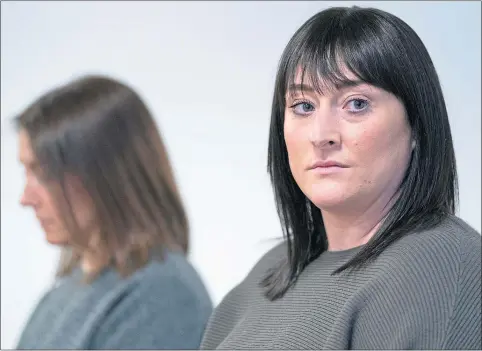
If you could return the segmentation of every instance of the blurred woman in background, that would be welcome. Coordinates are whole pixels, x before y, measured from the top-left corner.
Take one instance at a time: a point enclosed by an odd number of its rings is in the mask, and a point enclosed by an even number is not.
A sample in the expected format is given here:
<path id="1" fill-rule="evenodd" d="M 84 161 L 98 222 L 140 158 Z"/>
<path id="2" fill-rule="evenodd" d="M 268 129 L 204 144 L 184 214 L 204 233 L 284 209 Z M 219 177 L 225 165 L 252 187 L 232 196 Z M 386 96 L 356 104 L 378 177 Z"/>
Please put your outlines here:
<path id="1" fill-rule="evenodd" d="M 268 165 L 285 240 L 262 258 L 243 281 L 228 294 L 214 312 L 206 330 L 202 345 L 203 349 L 338 349 L 481 349 L 481 235 L 455 215 L 457 199 L 457 172 L 449 120 L 440 83 L 429 54 L 417 34 L 402 20 L 380 9 L 330 8 L 313 16 L 292 37 L 282 55 L 275 83 L 268 151 Z"/>
<path id="2" fill-rule="evenodd" d="M 57 283 L 41 300 L 28 321 L 17 345 L 21 349 L 198 349 L 206 322 L 211 313 L 212 304 L 201 278 L 186 258 L 189 244 L 188 222 L 167 153 L 155 123 L 148 109 L 136 92 L 120 82 L 101 76 L 85 76 L 53 90 L 40 97 L 16 118 L 19 141 L 19 158 L 25 169 L 26 183 L 20 204 L 32 208 L 45 233 L 48 242 L 63 249 Z"/>

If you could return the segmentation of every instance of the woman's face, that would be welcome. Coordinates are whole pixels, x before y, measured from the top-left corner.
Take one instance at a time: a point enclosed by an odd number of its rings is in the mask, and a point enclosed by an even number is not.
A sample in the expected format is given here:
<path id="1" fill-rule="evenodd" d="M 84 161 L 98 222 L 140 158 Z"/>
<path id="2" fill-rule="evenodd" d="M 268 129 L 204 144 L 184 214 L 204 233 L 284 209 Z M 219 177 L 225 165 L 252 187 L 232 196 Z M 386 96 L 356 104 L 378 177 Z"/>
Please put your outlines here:
<path id="1" fill-rule="evenodd" d="M 72 234 L 68 230 L 58 205 L 52 194 L 53 184 L 46 184 L 50 181 L 44 179 L 42 172 L 36 160 L 30 141 L 28 134 L 23 130 L 19 132 L 19 159 L 25 169 L 26 183 L 20 201 L 21 205 L 32 208 L 34 211 L 38 220 L 44 231 L 48 242 L 55 245 L 67 245 L 71 243 Z M 69 177 L 66 181 L 66 191 L 70 201 L 75 220 L 81 232 L 85 233 L 90 231 L 94 221 L 94 208 L 90 198 L 80 185 L 77 179 L 73 177 Z"/>
<path id="2" fill-rule="evenodd" d="M 305 195 L 321 210 L 332 211 L 359 212 L 384 198 L 388 200 L 397 190 L 404 176 L 414 144 L 411 139 L 411 132 L 403 104 L 392 94 L 368 84 L 359 84 L 347 86 L 331 91 L 326 91 L 324 95 L 317 93 L 309 83 L 302 86 L 299 76 L 287 94 L 284 125 L 284 135 L 291 171 L 296 182 Z M 352 75 L 348 74 L 348 78 L 356 78 Z"/>

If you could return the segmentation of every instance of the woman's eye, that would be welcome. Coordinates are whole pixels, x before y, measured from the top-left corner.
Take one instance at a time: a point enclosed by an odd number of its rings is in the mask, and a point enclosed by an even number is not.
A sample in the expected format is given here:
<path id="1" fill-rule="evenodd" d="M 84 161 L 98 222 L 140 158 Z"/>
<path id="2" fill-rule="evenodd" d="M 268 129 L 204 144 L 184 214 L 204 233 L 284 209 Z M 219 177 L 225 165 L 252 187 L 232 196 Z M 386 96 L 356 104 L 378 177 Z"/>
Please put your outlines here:
<path id="1" fill-rule="evenodd" d="M 310 113 L 314 111 L 314 107 L 311 103 L 305 102 L 301 102 L 293 105 L 291 107 L 294 113 L 298 115 L 305 115 Z"/>
<path id="2" fill-rule="evenodd" d="M 346 106 L 349 111 L 355 113 L 360 112 L 364 110 L 368 107 L 369 103 L 367 100 L 361 99 L 353 99 L 348 102 Z"/>

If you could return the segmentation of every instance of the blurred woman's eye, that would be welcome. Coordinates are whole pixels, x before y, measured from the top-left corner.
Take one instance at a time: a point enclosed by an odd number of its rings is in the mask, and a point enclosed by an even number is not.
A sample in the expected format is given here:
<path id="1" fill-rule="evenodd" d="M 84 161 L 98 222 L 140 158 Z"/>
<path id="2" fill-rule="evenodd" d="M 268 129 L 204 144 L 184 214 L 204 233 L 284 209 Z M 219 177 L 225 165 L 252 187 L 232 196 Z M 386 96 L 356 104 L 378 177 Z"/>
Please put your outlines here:
<path id="1" fill-rule="evenodd" d="M 35 184 L 44 184 L 50 181 L 50 179 L 47 173 L 39 167 L 34 167 L 34 168 L 28 171 L 27 170 L 28 177 L 34 180 Z"/>
<path id="2" fill-rule="evenodd" d="M 358 98 L 350 100 L 346 105 L 345 105 L 349 112 L 352 113 L 357 113 L 361 112 L 365 110 L 369 107 L 369 101 L 364 99 Z"/>
<path id="3" fill-rule="evenodd" d="M 314 105 L 307 101 L 300 101 L 290 106 L 294 114 L 302 116 L 307 115 L 314 111 Z"/>

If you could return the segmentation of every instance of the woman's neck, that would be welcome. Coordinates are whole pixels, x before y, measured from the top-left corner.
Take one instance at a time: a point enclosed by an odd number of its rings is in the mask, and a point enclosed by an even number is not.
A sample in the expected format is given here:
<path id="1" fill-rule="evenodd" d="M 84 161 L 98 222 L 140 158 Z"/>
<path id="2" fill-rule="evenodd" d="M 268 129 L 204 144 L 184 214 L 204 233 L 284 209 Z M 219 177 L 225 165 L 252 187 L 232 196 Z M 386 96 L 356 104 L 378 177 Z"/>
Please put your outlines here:
<path id="1" fill-rule="evenodd" d="M 321 210 L 328 243 L 328 251 L 337 251 L 351 249 L 366 244 L 375 234 L 380 227 L 386 215 L 398 197 L 380 196 L 368 206 L 364 206 L 364 210 L 358 210 L 353 207 L 350 211 L 342 210 Z"/>
<path id="2" fill-rule="evenodd" d="M 81 256 L 80 262 L 80 266 L 83 272 L 88 274 L 96 272 L 102 269 L 107 266 L 108 262 L 107 258 L 102 258 L 97 255 L 88 252 L 84 252 Z"/>

